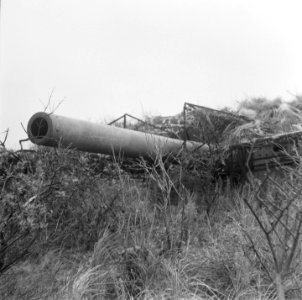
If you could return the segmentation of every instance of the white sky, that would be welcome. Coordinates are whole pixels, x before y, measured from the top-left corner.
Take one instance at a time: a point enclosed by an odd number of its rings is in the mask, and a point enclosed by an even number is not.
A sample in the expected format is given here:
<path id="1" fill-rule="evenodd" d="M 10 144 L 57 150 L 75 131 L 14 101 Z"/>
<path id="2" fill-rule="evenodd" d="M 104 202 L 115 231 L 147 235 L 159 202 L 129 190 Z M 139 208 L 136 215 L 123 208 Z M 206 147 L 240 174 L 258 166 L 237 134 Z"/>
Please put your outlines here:
<path id="1" fill-rule="evenodd" d="M 95 121 L 110 121 L 126 112 L 140 117 L 144 115 L 172 115 L 180 112 L 185 101 L 215 108 L 231 106 L 245 98 L 263 96 L 269 98 L 282 97 L 291 98 L 290 94 L 302 94 L 302 17 L 302 0 L 295 0 L 227 0 L 38 0 L 2 0 L 0 38 L 0 132 L 10 127 L 10 133 L 7 147 L 18 147 L 18 140 L 27 136 L 21 128 L 20 121 L 26 126 L 28 120 L 33 113 L 43 110 L 53 89 L 52 105 L 66 99 L 57 111 L 58 114 Z"/>

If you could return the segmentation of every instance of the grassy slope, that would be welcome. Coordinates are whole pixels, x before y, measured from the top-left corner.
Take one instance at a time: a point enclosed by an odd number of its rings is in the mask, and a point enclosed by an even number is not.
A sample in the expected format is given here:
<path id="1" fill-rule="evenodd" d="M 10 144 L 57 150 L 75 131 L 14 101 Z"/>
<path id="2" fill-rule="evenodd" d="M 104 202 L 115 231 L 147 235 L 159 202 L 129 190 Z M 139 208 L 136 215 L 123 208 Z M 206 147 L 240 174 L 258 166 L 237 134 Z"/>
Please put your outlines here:
<path id="1" fill-rule="evenodd" d="M 116 165 L 96 156 L 64 150 L 52 150 L 41 148 L 35 153 L 16 154 L 20 159 L 14 160 L 14 154 L 1 153 L 1 187 L 0 228 L 5 234 L 6 239 L 21 238 L 6 250 L 5 263 L 11 262 L 18 254 L 22 258 L 0 276 L 0 299 L 125 299 L 129 298 L 154 299 L 276 299 L 276 291 L 269 275 L 274 273 L 274 263 L 265 238 L 250 210 L 244 204 L 244 199 L 256 204 L 255 196 L 259 189 L 259 183 L 256 179 L 253 184 L 230 188 L 228 183 L 213 186 L 196 176 L 197 186 L 179 185 L 173 190 L 174 179 L 172 173 L 166 174 L 159 163 L 161 171 L 153 170 L 147 174 L 144 180 L 131 177 Z M 290 291 L 292 287 L 301 285 L 301 266 L 296 262 L 283 282 L 290 298 L 301 298 L 300 290 Z M 265 197 L 272 197 L 273 188 L 266 188 Z M 35 239 L 31 246 L 27 243 L 34 235 Z M 178 206 L 170 206 L 169 202 L 178 202 Z M 259 215 L 264 216 L 263 210 L 257 208 Z M 298 250 L 297 262 L 302 260 Z M 254 243 L 250 243 L 248 236 L 252 236 Z M 295 171 L 296 177 L 300 177 L 300 171 Z M 289 183 L 293 180 L 294 176 L 287 179 Z M 28 252 L 23 253 L 24 246 Z"/>
<path id="2" fill-rule="evenodd" d="M 32 207 L 46 204 L 45 210 L 35 210 L 35 214 L 50 211 L 47 221 L 40 230 L 39 238 L 30 249 L 27 256 L 0 277 L 0 291 L 2 299 L 121 299 L 140 296 L 144 299 L 256 299 L 266 299 L 265 295 L 273 293 L 271 284 L 250 246 L 243 232 L 243 228 L 253 235 L 258 242 L 257 246 L 263 259 L 269 260 L 263 236 L 251 214 L 241 201 L 242 197 L 253 197 L 253 189 L 247 186 L 240 191 L 227 186 L 214 188 L 211 195 L 204 194 L 197 190 L 186 191 L 181 189 L 177 206 L 168 206 L 170 183 L 167 177 L 156 177 L 160 184 L 155 187 L 147 181 L 133 179 L 119 169 L 108 165 L 98 175 L 93 171 L 99 162 L 92 161 L 86 154 L 42 149 L 30 158 L 36 163 L 35 173 L 22 174 L 23 183 L 16 177 L 16 182 L 12 182 L 8 192 L 24 202 L 34 194 L 39 196 L 33 200 Z M 51 184 L 45 180 L 50 177 L 55 188 L 50 189 L 46 197 L 42 191 Z M 207 215 L 205 208 L 206 200 L 214 201 Z M 28 190 L 20 196 L 20 188 Z"/>

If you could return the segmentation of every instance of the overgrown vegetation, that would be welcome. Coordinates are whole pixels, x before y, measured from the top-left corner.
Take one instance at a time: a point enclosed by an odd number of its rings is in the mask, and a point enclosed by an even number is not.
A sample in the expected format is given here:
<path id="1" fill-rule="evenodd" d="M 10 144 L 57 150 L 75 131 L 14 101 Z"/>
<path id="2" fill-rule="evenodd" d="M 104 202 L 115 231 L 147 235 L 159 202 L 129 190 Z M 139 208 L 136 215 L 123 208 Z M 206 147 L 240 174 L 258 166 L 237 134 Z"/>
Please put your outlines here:
<path id="1" fill-rule="evenodd" d="M 295 157 L 296 167 L 281 167 L 259 179 L 249 174 L 247 182 L 235 186 L 229 179 L 219 180 L 214 171 L 219 156 L 218 147 L 211 147 L 208 158 L 185 154 L 178 158 L 178 164 L 168 164 L 159 154 L 152 165 L 142 160 L 139 167 L 145 171 L 139 177 L 123 170 L 121 162 L 104 156 L 78 152 L 67 149 L 51 149 L 42 147 L 20 152 L 7 150 L 2 142 L 0 163 L 0 299 L 234 299 L 302 299 L 301 240 L 302 212 L 302 169 L 298 152 Z M 213 137 L 213 129 L 202 134 L 209 140 Z"/>

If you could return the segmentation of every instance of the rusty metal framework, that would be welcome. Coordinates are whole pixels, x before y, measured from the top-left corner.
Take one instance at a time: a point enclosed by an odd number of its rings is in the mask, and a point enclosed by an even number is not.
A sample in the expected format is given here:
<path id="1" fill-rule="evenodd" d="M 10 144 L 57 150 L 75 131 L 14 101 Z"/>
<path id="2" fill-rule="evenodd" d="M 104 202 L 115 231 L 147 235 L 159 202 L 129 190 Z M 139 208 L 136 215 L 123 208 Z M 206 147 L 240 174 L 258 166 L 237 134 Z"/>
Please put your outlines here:
<path id="1" fill-rule="evenodd" d="M 114 120 L 107 124 L 108 125 L 113 125 L 118 122 L 118 121 L 123 120 L 123 128 L 128 128 L 127 125 L 127 118 L 132 118 L 130 119 L 136 120 L 136 121 L 149 126 L 153 126 L 153 125 L 143 120 L 126 113 L 127 114 L 124 114 L 118 118 Z"/>
<path id="2" fill-rule="evenodd" d="M 219 144 L 222 140 L 224 131 L 228 128 L 235 127 L 252 121 L 252 120 L 244 116 L 237 115 L 231 112 L 223 110 L 218 110 L 194 104 L 185 102 L 183 108 L 183 140 L 198 140 L 202 142 L 209 143 Z"/>
<path id="3" fill-rule="evenodd" d="M 163 126 L 158 126 L 149 122 L 146 121 L 127 113 L 126 113 L 121 116 L 108 123 L 107 125 L 118 125 L 119 122 L 122 121 L 122 127 L 124 128 L 141 131 L 146 132 L 151 132 L 155 131 L 154 133 L 165 136 L 173 137 L 177 137 L 175 133 L 172 131 Z M 134 125 L 129 122 L 129 118 L 131 121 L 131 119 L 135 121 L 143 126 L 143 128 L 141 128 L 138 124 Z"/>
<path id="4" fill-rule="evenodd" d="M 190 140 L 198 141 L 202 134 L 193 135 L 192 131 L 198 131 L 198 125 L 200 127 L 199 131 L 203 131 L 202 127 L 217 127 L 217 120 L 219 120 L 220 126 L 224 126 L 223 122 L 227 124 L 233 123 L 240 125 L 252 121 L 252 120 L 244 116 L 239 116 L 230 112 L 210 108 L 186 102 L 184 104 L 182 113 L 176 116 L 170 117 L 162 117 L 165 119 L 174 118 L 178 118 L 179 120 L 178 124 L 169 125 L 165 124 L 161 124 L 161 126 L 156 125 L 146 121 L 127 113 L 112 121 L 107 125 L 119 125 L 120 127 L 142 131 L 146 132 L 150 132 L 154 131 L 154 133 L 180 139 L 185 141 Z M 135 120 L 136 125 L 131 124 L 130 120 Z"/>
<path id="5" fill-rule="evenodd" d="M 207 107 L 185 102 L 183 108 L 184 120 L 186 120 L 186 116 L 190 111 L 194 110 L 198 110 L 208 115 L 213 114 L 223 117 L 232 118 L 235 120 L 243 121 L 244 122 L 248 122 L 252 121 L 252 120 L 245 116 L 239 115 L 226 111 L 222 110 L 218 110 Z"/>

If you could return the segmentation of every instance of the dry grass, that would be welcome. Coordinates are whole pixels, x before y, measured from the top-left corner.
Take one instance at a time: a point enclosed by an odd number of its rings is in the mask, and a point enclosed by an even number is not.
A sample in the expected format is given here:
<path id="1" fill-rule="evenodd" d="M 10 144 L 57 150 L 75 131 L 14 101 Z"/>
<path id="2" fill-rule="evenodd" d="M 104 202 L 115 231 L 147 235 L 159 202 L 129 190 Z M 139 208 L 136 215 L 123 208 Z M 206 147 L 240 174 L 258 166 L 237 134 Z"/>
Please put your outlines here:
<path id="1" fill-rule="evenodd" d="M 252 300 L 268 300 L 277 299 L 276 288 L 270 277 L 275 271 L 267 241 L 252 212 L 245 204 L 243 199 L 255 205 L 254 209 L 261 218 L 265 215 L 264 210 L 256 200 L 259 193 L 259 180 L 255 179 L 248 184 L 234 187 L 228 181 L 214 184 L 211 172 L 215 161 L 205 164 L 200 158 L 191 165 L 185 161 L 171 171 L 160 158 L 151 169 L 142 163 L 146 169 L 144 178 L 135 178 L 126 173 L 115 163 L 98 156 L 91 156 L 61 149 L 55 150 L 40 149 L 29 162 L 34 169 L 24 173 L 26 158 L 15 164 L 2 160 L 0 166 L 6 173 L 1 175 L 1 196 L 9 207 L 18 207 L 23 214 L 13 214 L 9 224 L 0 219 L 0 231 L 6 229 L 6 234 L 14 234 L 13 226 L 39 231 L 38 237 L 22 259 L 0 275 L 0 299 L 53 299 L 84 300 L 107 299 L 186 299 L 215 300 L 221 299 Z M 244 134 L 258 135 L 267 134 L 266 125 L 277 131 L 293 128 L 301 121 L 298 112 L 302 107 L 300 99 L 288 104 L 289 110 L 278 100 L 270 103 L 260 99 L 243 103 L 240 110 L 249 109 L 257 120 L 232 130 L 234 140 Z M 297 187 L 302 177 L 301 165 L 283 180 L 281 189 L 273 182 L 260 193 L 264 200 L 275 201 L 277 193 L 282 193 L 285 202 L 292 197 L 291 185 Z M 301 299 L 301 290 L 295 288 L 302 285 L 301 266 L 297 263 L 284 278 L 283 283 L 288 299 Z M 300 239 L 295 258 L 302 258 Z M 278 118 L 284 118 L 279 127 L 272 127 Z M 18 249 L 23 247 L 21 243 L 14 246 Z M 7 182 L 7 173 L 11 179 Z M 296 200 L 301 201 L 300 194 Z M 14 249 L 9 257 L 13 257 Z M 2 206 L 0 212 L 4 214 Z"/>
<path id="2" fill-rule="evenodd" d="M 181 247 L 163 251 L 168 233 L 162 222 L 160 212 L 149 209 L 153 206 L 145 199 L 134 199 L 134 206 L 128 207 L 131 199 L 124 195 L 128 210 L 118 224 L 115 232 L 111 232 L 108 228 L 100 231 L 100 237 L 93 250 L 82 255 L 64 250 L 51 250 L 36 259 L 29 259 L 12 268 L 9 272 L 1 277 L 2 294 L 7 299 L 70 299 L 74 300 L 87 299 L 246 299 L 273 299 L 274 291 L 261 267 L 250 249 L 249 257 L 245 252 L 249 249 L 241 227 L 247 228 L 255 237 L 259 234 L 259 244 L 261 239 L 261 233 L 252 216 L 240 200 L 244 195 L 238 191 L 233 196 L 233 206 L 225 212 L 225 205 L 223 211 L 218 207 L 216 213 L 220 216 L 214 221 L 210 220 L 205 214 L 197 214 L 195 205 L 191 198 L 186 205 L 186 213 L 190 218 L 187 229 L 189 238 L 186 244 Z M 170 211 L 172 218 L 177 220 L 181 211 L 181 206 Z M 133 186 L 129 186 L 123 181 L 124 188 L 133 196 Z M 180 237 L 177 233 L 177 227 L 173 232 L 171 227 L 170 234 L 175 238 Z M 176 222 L 167 226 L 178 226 Z"/>
<path id="3" fill-rule="evenodd" d="M 285 102 L 281 99 L 278 98 L 274 100 L 270 101 L 265 98 L 254 98 L 243 101 L 239 104 L 238 111 L 239 114 L 244 115 L 254 120 L 253 121 L 237 127 L 229 132 L 229 137 L 225 141 L 225 145 L 235 144 L 251 140 L 252 138 L 263 137 L 274 134 L 302 130 L 302 98 L 297 96 L 292 102 Z"/>

